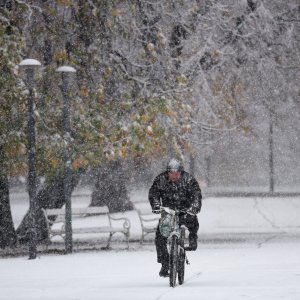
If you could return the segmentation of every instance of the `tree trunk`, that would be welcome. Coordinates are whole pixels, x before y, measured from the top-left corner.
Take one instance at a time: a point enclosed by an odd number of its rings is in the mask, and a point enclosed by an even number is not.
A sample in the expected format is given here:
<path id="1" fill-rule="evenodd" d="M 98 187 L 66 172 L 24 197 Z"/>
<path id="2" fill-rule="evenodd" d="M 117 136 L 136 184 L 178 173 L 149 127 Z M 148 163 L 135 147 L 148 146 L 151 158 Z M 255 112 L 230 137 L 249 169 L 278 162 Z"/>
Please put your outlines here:
<path id="1" fill-rule="evenodd" d="M 4 156 L 3 150 L 0 145 L 0 248 L 11 247 L 15 247 L 17 242 L 17 236 L 14 228 L 11 211 L 9 199 L 9 185 L 7 176 L 3 170 L 6 168 L 3 168 Z"/>
<path id="2" fill-rule="evenodd" d="M 17 236 L 14 227 L 11 212 L 9 200 L 9 194 L 8 181 L 7 177 L 1 174 L 0 179 L 0 246 L 1 248 L 10 247 L 15 247 L 17 242 Z"/>
<path id="3" fill-rule="evenodd" d="M 189 167 L 190 171 L 189 169 L 191 175 L 195 176 L 196 162 L 195 156 L 192 154 L 190 154 L 190 169 Z"/>
<path id="4" fill-rule="evenodd" d="M 206 171 L 205 175 L 206 183 L 207 187 L 209 187 L 211 183 L 210 180 L 211 182 L 210 174 L 211 176 L 211 156 L 207 156 L 205 159 L 206 165 Z"/>
<path id="5" fill-rule="evenodd" d="M 269 191 L 270 193 L 274 193 L 274 180 L 275 176 L 274 165 L 274 135 L 273 124 L 274 118 L 272 109 L 269 109 Z"/>
<path id="6" fill-rule="evenodd" d="M 36 219 L 37 241 L 40 243 L 48 239 L 48 234 L 47 230 L 46 223 L 42 210 L 43 207 L 44 209 L 51 208 L 61 208 L 65 204 L 64 197 L 63 182 L 63 178 L 61 174 L 53 180 L 54 181 L 49 182 L 38 192 L 37 197 L 37 204 Z M 20 243 L 24 244 L 28 243 L 29 239 L 29 229 L 30 223 L 29 210 L 24 217 L 22 221 L 17 230 L 17 233 Z M 71 185 L 70 192 L 71 194 L 79 181 L 81 173 L 72 173 L 72 180 Z"/>
<path id="7" fill-rule="evenodd" d="M 117 161 L 118 162 L 110 162 L 107 164 L 98 168 L 96 176 L 96 180 L 94 190 L 92 194 L 92 200 L 90 206 L 108 206 L 110 212 L 121 212 L 133 209 L 133 205 L 130 201 L 126 185 L 126 180 L 124 172 L 123 172 L 121 163 Z"/>

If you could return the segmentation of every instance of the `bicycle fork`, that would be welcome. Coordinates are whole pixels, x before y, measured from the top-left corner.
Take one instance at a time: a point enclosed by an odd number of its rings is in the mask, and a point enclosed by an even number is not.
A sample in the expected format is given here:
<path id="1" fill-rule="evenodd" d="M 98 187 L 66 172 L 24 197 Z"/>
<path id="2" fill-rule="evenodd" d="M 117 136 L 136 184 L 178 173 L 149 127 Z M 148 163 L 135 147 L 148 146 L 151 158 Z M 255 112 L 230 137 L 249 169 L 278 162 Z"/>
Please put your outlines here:
<path id="1" fill-rule="evenodd" d="M 184 247 L 183 247 L 180 245 L 178 245 L 179 249 L 180 252 L 180 250 L 184 251 L 185 257 L 185 261 L 187 265 L 190 265 L 190 263 L 187 257 L 186 251 L 185 251 Z"/>

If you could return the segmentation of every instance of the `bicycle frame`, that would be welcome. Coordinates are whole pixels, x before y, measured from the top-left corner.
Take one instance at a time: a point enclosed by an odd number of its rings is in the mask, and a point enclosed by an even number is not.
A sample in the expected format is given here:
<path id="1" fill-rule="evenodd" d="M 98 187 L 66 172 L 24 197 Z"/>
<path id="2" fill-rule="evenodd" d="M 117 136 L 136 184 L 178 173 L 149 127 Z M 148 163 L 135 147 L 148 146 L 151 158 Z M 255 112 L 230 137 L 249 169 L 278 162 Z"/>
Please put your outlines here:
<path id="1" fill-rule="evenodd" d="M 168 238 L 169 249 L 170 261 L 170 286 L 175 288 L 176 284 L 176 278 L 178 274 L 178 278 L 179 284 L 183 284 L 184 278 L 184 267 L 186 256 L 184 246 L 184 238 L 186 227 L 183 225 L 179 225 L 179 214 L 187 212 L 180 210 L 173 210 L 167 207 L 161 207 L 161 210 L 165 211 L 168 214 L 172 215 L 172 230 L 170 235 Z"/>

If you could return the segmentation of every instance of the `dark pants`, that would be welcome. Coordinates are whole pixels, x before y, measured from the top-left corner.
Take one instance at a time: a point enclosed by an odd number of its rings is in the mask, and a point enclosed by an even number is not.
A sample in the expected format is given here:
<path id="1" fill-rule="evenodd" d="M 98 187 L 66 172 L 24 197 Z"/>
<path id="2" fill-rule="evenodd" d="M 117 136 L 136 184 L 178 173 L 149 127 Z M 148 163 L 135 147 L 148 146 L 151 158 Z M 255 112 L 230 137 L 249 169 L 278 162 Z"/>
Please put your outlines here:
<path id="1" fill-rule="evenodd" d="M 198 220 L 196 216 L 188 215 L 186 215 L 186 218 L 182 217 L 179 218 L 179 224 L 184 225 L 188 228 L 189 232 L 189 246 L 193 245 L 197 248 L 197 234 L 199 227 L 199 225 Z M 159 263 L 166 264 L 166 266 L 169 262 L 169 256 L 167 248 L 167 238 L 161 235 L 160 231 L 158 226 L 156 233 L 155 242 L 157 254 L 157 262 Z"/>

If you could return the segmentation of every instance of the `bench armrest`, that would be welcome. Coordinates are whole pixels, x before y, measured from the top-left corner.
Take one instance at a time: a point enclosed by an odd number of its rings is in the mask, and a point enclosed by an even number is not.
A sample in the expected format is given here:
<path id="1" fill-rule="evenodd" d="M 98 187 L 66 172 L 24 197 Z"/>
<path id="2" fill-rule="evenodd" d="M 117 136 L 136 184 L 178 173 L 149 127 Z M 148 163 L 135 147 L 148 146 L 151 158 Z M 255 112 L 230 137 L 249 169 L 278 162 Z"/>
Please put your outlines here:
<path id="1" fill-rule="evenodd" d="M 53 225 L 55 222 L 56 221 L 51 220 L 48 215 L 46 209 L 43 208 L 41 209 L 45 218 L 46 223 L 49 230 L 49 227 Z"/>
<path id="2" fill-rule="evenodd" d="M 131 227 L 131 223 L 129 219 L 125 217 L 112 217 L 109 213 L 108 215 L 110 220 L 117 221 L 124 221 L 123 226 L 124 228 L 129 229 Z"/>
<path id="3" fill-rule="evenodd" d="M 159 221 L 160 217 L 161 216 L 157 217 L 147 218 L 149 217 L 145 218 L 144 216 L 140 215 L 140 217 L 141 221 L 146 222 L 148 222 Z"/>

